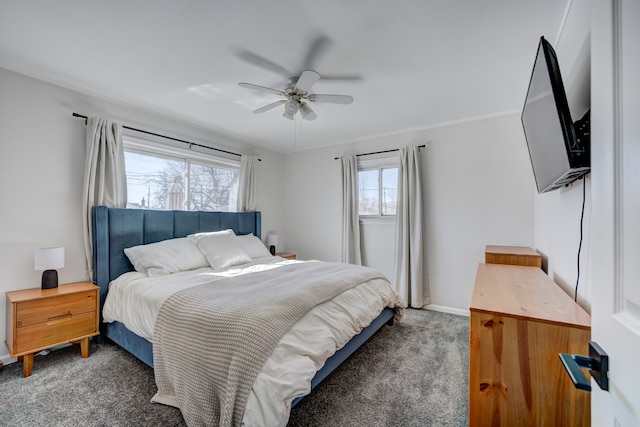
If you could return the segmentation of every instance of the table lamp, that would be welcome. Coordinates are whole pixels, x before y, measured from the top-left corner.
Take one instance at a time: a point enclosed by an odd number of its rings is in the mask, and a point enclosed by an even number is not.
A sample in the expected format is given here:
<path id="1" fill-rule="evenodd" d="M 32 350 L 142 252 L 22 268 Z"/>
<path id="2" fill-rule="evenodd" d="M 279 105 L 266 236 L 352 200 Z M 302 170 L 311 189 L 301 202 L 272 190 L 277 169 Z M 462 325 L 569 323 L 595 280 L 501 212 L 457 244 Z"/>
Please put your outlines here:
<path id="1" fill-rule="evenodd" d="M 36 250 L 35 255 L 35 270 L 43 270 L 41 286 L 42 289 L 58 288 L 58 275 L 56 269 L 64 267 L 64 247 L 49 247 L 47 248 L 41 248 Z"/>

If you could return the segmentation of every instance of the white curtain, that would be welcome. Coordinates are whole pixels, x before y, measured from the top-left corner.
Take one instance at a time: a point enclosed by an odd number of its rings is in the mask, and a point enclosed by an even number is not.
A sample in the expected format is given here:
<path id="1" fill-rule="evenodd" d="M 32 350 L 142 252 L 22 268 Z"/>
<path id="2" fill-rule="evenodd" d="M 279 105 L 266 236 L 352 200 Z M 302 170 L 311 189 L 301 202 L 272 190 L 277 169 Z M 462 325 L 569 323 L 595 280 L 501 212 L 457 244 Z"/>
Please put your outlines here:
<path id="1" fill-rule="evenodd" d="M 242 155 L 240 165 L 239 181 L 237 203 L 237 211 L 256 211 L 255 192 L 255 187 L 256 167 L 259 159 L 256 157 Z"/>
<path id="2" fill-rule="evenodd" d="M 424 249 L 420 156 L 418 146 L 400 148 L 400 162 L 398 172 L 398 189 L 396 219 L 396 241 L 395 284 L 396 289 L 410 307 L 419 308 L 430 303 L 430 295 L 426 267 L 426 259 Z"/>
<path id="3" fill-rule="evenodd" d="M 358 176 L 357 161 L 355 156 L 345 156 L 341 158 L 342 170 L 342 183 L 343 189 L 342 193 L 343 205 L 343 227 L 342 238 L 343 242 L 342 261 L 358 265 L 362 265 L 360 243 L 359 215 L 358 208 Z"/>
<path id="4" fill-rule="evenodd" d="M 103 118 L 90 117 L 87 122 L 85 171 L 83 193 L 83 221 L 85 253 L 89 280 L 93 276 L 92 253 L 91 207 L 95 205 L 124 208 L 127 202 L 127 188 L 122 135 L 122 125 Z"/>

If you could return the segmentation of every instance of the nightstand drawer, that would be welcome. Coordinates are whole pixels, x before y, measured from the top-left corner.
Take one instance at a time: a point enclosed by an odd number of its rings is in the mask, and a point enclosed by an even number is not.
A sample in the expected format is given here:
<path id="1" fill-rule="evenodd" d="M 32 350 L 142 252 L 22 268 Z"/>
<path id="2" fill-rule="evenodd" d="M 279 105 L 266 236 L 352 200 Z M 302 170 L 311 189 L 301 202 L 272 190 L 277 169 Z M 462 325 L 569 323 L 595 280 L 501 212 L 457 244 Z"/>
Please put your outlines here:
<path id="1" fill-rule="evenodd" d="M 36 324 L 49 322 L 67 316 L 75 316 L 85 313 L 91 313 L 95 312 L 96 306 L 96 291 L 88 291 L 70 294 L 54 296 L 54 297 L 24 301 L 18 303 L 18 308 L 16 314 L 16 327 L 21 328 Z"/>
<path id="2" fill-rule="evenodd" d="M 31 352 L 35 349 L 45 348 L 65 342 L 75 340 L 83 336 L 91 335 L 96 333 L 96 314 L 95 309 L 91 312 L 77 315 L 66 315 L 54 318 L 44 323 L 39 323 L 16 329 L 16 336 L 14 341 L 15 347 L 11 353 Z"/>

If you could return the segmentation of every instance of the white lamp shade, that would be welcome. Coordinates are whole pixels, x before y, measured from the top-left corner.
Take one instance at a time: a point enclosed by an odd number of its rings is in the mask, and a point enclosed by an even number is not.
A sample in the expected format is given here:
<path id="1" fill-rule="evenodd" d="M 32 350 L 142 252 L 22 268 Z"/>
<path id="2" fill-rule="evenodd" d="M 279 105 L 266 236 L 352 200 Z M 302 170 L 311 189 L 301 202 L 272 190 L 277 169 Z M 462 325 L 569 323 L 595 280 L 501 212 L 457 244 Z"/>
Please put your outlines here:
<path id="1" fill-rule="evenodd" d="M 290 100 L 285 103 L 285 111 L 290 114 L 293 115 L 298 112 L 299 107 L 298 103 L 296 101 Z"/>
<path id="2" fill-rule="evenodd" d="M 297 102 L 291 99 L 285 103 L 285 106 L 283 116 L 291 120 L 294 120 L 294 116 L 298 111 L 299 107 Z"/>
<path id="3" fill-rule="evenodd" d="M 267 244 L 270 246 L 276 246 L 278 243 L 278 235 L 272 234 L 271 234 L 267 236 Z"/>
<path id="4" fill-rule="evenodd" d="M 36 250 L 35 255 L 35 270 L 47 270 L 60 268 L 64 268 L 64 247 L 50 247 L 48 248 L 41 248 Z"/>
<path id="5" fill-rule="evenodd" d="M 304 119 L 307 120 L 312 121 L 310 120 L 315 120 L 317 117 L 316 113 L 305 103 L 302 103 L 300 107 L 300 111 Z"/>
<path id="6" fill-rule="evenodd" d="M 283 114 L 283 117 L 288 118 L 290 120 L 294 120 L 294 114 L 291 113 L 287 111 L 286 110 Z"/>

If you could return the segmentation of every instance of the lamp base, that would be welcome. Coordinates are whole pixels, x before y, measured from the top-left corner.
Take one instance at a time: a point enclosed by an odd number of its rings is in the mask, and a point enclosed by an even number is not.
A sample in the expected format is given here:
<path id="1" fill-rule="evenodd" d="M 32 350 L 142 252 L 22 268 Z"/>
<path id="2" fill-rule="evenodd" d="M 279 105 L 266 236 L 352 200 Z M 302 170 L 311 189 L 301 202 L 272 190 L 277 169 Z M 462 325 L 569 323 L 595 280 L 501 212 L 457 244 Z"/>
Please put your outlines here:
<path id="1" fill-rule="evenodd" d="M 58 287 L 58 275 L 56 270 L 51 269 L 49 270 L 45 270 L 42 275 L 42 279 L 41 288 L 44 289 L 50 289 Z"/>
<path id="2" fill-rule="evenodd" d="M 269 248 L 271 254 L 274 256 L 276 255 L 276 250 L 275 245 L 271 245 Z"/>

